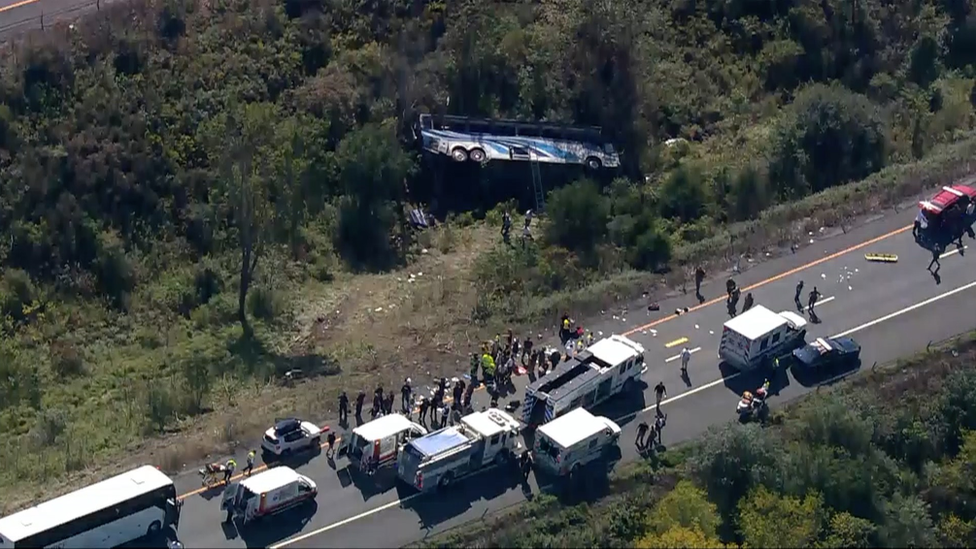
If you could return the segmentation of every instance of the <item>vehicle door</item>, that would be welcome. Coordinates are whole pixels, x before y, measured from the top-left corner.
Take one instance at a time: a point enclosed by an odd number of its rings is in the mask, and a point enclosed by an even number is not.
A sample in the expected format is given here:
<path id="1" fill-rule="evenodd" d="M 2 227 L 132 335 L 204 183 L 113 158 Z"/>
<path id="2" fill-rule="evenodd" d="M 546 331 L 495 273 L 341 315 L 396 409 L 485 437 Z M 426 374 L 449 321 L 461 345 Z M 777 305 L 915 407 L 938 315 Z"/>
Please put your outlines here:
<path id="1" fill-rule="evenodd" d="M 299 429 L 299 430 L 292 431 L 287 433 L 283 436 L 283 445 L 285 449 L 291 449 L 299 444 L 306 438 L 306 434 L 304 430 Z"/>
<path id="2" fill-rule="evenodd" d="M 491 459 L 491 451 L 487 446 L 489 445 L 487 439 L 481 439 L 474 447 L 470 456 L 467 470 L 472 471 L 478 468 L 485 463 L 486 459 Z M 498 440 L 498 434 L 492 439 Z"/>
<path id="3" fill-rule="evenodd" d="M 234 508 L 239 502 L 238 501 L 239 492 L 241 492 L 241 486 L 237 483 L 226 486 L 222 495 L 221 508 L 226 510 Z"/>

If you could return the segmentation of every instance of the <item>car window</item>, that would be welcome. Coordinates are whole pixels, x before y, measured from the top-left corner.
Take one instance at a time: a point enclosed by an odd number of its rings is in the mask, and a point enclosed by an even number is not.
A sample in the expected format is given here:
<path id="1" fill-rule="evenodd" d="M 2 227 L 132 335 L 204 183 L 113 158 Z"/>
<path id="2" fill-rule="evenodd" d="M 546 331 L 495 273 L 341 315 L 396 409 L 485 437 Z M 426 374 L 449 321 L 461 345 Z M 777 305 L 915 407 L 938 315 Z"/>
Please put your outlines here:
<path id="1" fill-rule="evenodd" d="M 284 437 L 285 442 L 293 442 L 299 440 L 304 437 L 304 433 L 301 431 L 295 431 L 288 433 Z"/>

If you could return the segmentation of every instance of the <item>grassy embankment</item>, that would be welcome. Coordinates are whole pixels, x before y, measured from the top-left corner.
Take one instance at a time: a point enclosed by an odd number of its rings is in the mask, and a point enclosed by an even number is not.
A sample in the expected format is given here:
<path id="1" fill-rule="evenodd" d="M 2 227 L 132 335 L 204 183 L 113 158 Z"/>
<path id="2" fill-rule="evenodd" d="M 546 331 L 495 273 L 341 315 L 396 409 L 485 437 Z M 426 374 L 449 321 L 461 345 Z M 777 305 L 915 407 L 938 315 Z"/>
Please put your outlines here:
<path id="1" fill-rule="evenodd" d="M 563 502 L 547 494 L 495 517 L 459 528 L 427 542 L 426 547 L 711 547 L 746 545 L 750 547 L 956 547 L 976 544 L 973 468 L 976 464 L 976 341 L 974 332 L 937 345 L 913 357 L 885 365 L 809 395 L 774 413 L 768 428 L 734 423 L 713 429 L 704 439 L 666 450 L 660 462 L 640 461 L 614 471 L 604 496 L 583 503 Z"/>
<path id="2" fill-rule="evenodd" d="M 4 498 L 4 510 L 147 460 L 170 470 L 253 438 L 276 415 L 330 416 L 339 388 L 355 389 L 462 369 L 476 341 L 507 326 L 534 331 L 564 309 L 579 317 L 659 286 L 675 284 L 698 261 L 715 274 L 727 267 L 730 235 L 737 255 L 806 240 L 809 230 L 851 223 L 967 172 L 976 151 L 969 66 L 950 47 L 932 50 L 930 37 L 951 31 L 961 36 L 964 15 L 935 1 L 893 12 L 869 0 L 857 22 L 837 22 L 797 0 L 804 24 L 788 25 L 785 12 L 751 14 L 751 41 L 723 13 L 736 7 L 715 2 L 692 14 L 681 1 L 652 6 L 612 2 L 591 10 L 549 1 L 536 6 L 463 2 L 364 15 L 343 2 L 275 4 L 237 0 L 221 4 L 170 1 L 120 3 L 74 26 L 52 30 L 5 52 L 0 90 L 0 167 L 6 175 L 0 228 L 13 237 L 1 243 L 3 334 L 0 367 L 0 482 L 18 497 Z M 396 139 L 410 115 L 398 106 L 439 107 L 449 95 L 471 114 L 559 119 L 611 127 L 627 167 L 606 193 L 582 204 L 562 192 L 549 197 L 564 226 L 593 228 L 583 248 L 542 224 L 538 247 L 521 254 L 498 247 L 499 208 L 488 198 L 395 249 L 389 236 L 404 237 L 394 220 L 407 199 L 398 190 L 406 177 L 414 188 L 429 186 L 430 175 Z M 244 338 L 238 315 L 241 225 L 254 229 L 265 245 L 244 310 L 253 334 Z M 512 178 L 503 166 L 449 173 L 449 179 L 487 188 Z M 254 171 L 249 191 L 261 217 L 241 221 L 241 168 Z M 871 44 L 850 44 L 850 26 L 873 22 Z M 281 387 L 281 373 L 296 367 L 313 374 L 295 387 Z M 250 166 L 226 152 L 243 142 L 259 152 Z M 826 177 L 818 167 L 826 149 L 837 168 Z M 690 141 L 673 149 L 661 144 L 676 135 Z M 667 263 L 670 275 L 650 274 Z M 824 125 L 806 123 L 823 113 Z"/>

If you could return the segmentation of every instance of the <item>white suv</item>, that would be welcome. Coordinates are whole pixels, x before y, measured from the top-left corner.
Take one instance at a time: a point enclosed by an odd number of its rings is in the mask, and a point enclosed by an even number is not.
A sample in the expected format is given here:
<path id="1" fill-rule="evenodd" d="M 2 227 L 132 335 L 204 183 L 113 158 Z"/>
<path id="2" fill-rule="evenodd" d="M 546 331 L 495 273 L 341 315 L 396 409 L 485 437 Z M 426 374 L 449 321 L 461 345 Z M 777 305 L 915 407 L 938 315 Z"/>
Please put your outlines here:
<path id="1" fill-rule="evenodd" d="M 279 419 L 275 425 L 267 430 L 262 441 L 262 448 L 265 452 L 277 456 L 284 456 L 296 451 L 312 448 L 317 449 L 321 443 L 321 429 L 312 423 L 295 418 Z"/>

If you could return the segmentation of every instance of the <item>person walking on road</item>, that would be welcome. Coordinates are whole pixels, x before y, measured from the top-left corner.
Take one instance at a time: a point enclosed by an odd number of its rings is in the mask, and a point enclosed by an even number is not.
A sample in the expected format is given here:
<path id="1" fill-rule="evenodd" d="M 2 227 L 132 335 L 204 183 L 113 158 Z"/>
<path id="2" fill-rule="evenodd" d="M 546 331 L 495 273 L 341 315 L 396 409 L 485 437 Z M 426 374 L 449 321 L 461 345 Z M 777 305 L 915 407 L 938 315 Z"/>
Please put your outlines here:
<path id="1" fill-rule="evenodd" d="M 940 260 L 942 253 L 942 247 L 938 244 L 934 244 L 932 248 L 932 259 L 929 264 L 927 268 L 932 273 L 932 266 L 935 265 L 936 267 L 935 273 L 939 271 L 941 267 Z"/>
<path id="2" fill-rule="evenodd" d="M 224 476 L 223 481 L 226 485 L 230 482 L 237 465 L 235 460 L 231 457 L 226 463 L 224 471 Z"/>
<path id="3" fill-rule="evenodd" d="M 655 420 L 654 433 L 657 438 L 657 444 L 659 447 L 662 443 L 662 433 L 663 429 L 666 424 L 667 416 L 666 414 L 658 414 Z M 652 442 L 654 437 L 652 435 Z"/>
<path id="4" fill-rule="evenodd" d="M 816 319 L 815 306 L 820 296 L 820 294 L 816 286 L 811 290 L 809 295 L 808 302 L 808 312 L 811 319 Z"/>
<path id="5" fill-rule="evenodd" d="M 801 296 L 804 286 L 803 280 L 800 280 L 797 284 L 795 289 L 795 293 L 794 300 L 797 310 L 802 312 L 803 307 L 801 301 Z"/>
<path id="6" fill-rule="evenodd" d="M 645 445 L 645 438 L 648 432 L 649 428 L 648 424 L 646 422 L 642 422 L 638 425 L 637 432 L 637 436 L 635 444 L 638 449 L 643 449 Z"/>
<path id="7" fill-rule="evenodd" d="M 691 354 L 690 350 L 686 346 L 682 351 L 680 355 L 681 367 L 681 372 L 687 376 L 687 372 L 688 364 L 690 360 Z"/>
<path id="8" fill-rule="evenodd" d="M 663 381 L 657 384 L 654 389 L 656 397 L 656 404 L 658 408 L 659 408 L 663 399 L 667 397 L 666 389 Z"/>
<path id="9" fill-rule="evenodd" d="M 339 397 L 339 424 L 345 423 L 348 421 L 349 401 L 348 397 L 345 391 L 342 391 Z"/>
<path id="10" fill-rule="evenodd" d="M 256 454 L 256 453 L 252 448 L 247 455 L 246 460 L 246 465 L 244 471 L 245 476 L 249 477 L 253 470 Z"/>
<path id="11" fill-rule="evenodd" d="M 752 307 L 754 303 L 754 299 L 750 291 L 746 296 L 743 305 L 742 312 L 748 311 Z"/>
<path id="12" fill-rule="evenodd" d="M 336 436 L 334 432 L 330 430 L 327 436 L 327 442 L 328 448 L 326 454 L 329 459 L 333 458 L 335 454 L 335 450 Z"/>
<path id="13" fill-rule="evenodd" d="M 701 286 L 704 280 L 705 276 L 705 272 L 702 266 L 698 265 L 695 272 L 695 293 L 696 297 L 700 300 L 702 299 Z"/>

